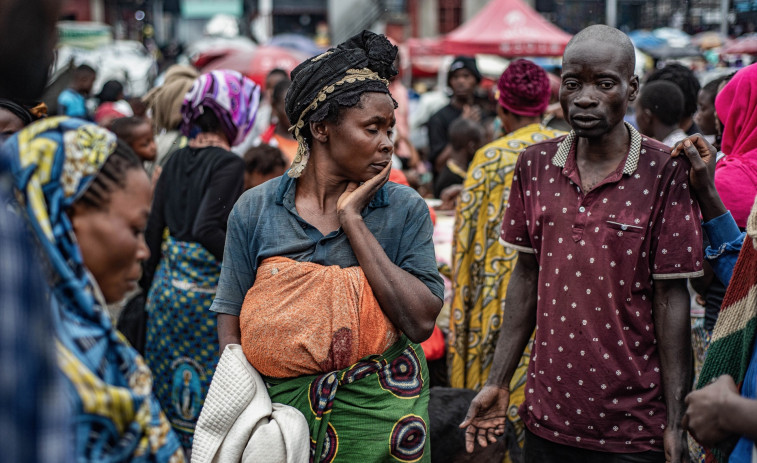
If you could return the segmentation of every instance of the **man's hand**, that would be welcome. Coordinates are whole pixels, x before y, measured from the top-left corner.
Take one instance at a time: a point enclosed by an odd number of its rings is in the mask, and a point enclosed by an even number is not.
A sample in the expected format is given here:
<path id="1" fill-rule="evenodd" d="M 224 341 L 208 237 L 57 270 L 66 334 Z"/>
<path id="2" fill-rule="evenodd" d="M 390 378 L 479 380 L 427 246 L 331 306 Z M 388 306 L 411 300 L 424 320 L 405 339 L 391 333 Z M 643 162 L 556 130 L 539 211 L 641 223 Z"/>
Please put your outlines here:
<path id="1" fill-rule="evenodd" d="M 699 390 L 691 393 L 686 397 L 687 410 L 682 421 L 682 427 L 688 430 L 697 441 L 705 446 L 712 446 L 729 437 L 730 433 L 722 427 L 724 403 L 730 395 L 739 395 L 738 389 L 732 377 L 728 375 L 722 375 L 714 382 Z"/>
<path id="2" fill-rule="evenodd" d="M 717 154 L 717 150 L 708 142 L 704 138 L 701 134 L 695 134 L 677 143 L 671 152 L 671 156 L 675 157 L 683 153 L 690 160 L 692 167 L 690 173 L 690 183 L 695 192 L 699 193 L 714 184 L 714 177 Z"/>
<path id="3" fill-rule="evenodd" d="M 689 179 L 692 191 L 700 206 L 703 218 L 705 222 L 725 214 L 727 210 L 715 187 L 714 177 L 717 152 L 714 147 L 699 134 L 694 134 L 676 144 L 671 153 L 672 158 L 683 153 L 689 160 L 691 164 Z"/>
<path id="4" fill-rule="evenodd" d="M 510 393 L 508 389 L 491 385 L 485 385 L 472 401 L 464 421 L 460 424 L 460 428 L 466 428 L 465 434 L 466 450 L 469 453 L 473 452 L 475 445 L 474 438 L 477 438 L 479 445 L 486 448 L 489 443 L 496 442 L 497 437 L 503 435 L 505 430 Z"/>
<path id="5" fill-rule="evenodd" d="M 390 161 L 385 168 L 377 175 L 360 185 L 356 182 L 351 182 L 339 198 L 337 202 L 337 211 L 340 224 L 345 227 L 346 220 L 356 215 L 360 216 L 361 212 L 366 206 L 381 187 L 388 181 L 392 166 Z"/>
<path id="6" fill-rule="evenodd" d="M 690 463 L 689 452 L 686 437 L 686 432 L 676 425 L 674 426 L 668 426 L 664 432 L 663 439 L 665 458 L 666 463 Z"/>

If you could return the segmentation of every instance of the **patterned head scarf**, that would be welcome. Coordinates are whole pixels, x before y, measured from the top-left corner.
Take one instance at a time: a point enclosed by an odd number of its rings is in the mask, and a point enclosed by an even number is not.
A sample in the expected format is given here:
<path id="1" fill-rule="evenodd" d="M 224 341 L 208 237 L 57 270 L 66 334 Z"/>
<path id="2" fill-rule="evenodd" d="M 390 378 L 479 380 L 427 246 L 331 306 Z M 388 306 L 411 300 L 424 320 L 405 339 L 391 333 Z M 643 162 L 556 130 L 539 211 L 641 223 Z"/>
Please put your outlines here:
<path id="1" fill-rule="evenodd" d="M 203 113 L 204 108 L 211 109 L 215 114 L 220 122 L 224 132 L 232 146 L 240 144 L 247 136 L 254 124 L 260 101 L 260 87 L 251 80 L 236 71 L 224 70 L 217 70 L 200 76 L 186 95 L 181 109 L 182 117 L 181 129 L 185 136 L 190 136 L 195 122 Z"/>
<path id="2" fill-rule="evenodd" d="M 285 108 L 288 118 L 294 124 L 290 129 L 298 143 L 298 149 L 288 175 L 295 178 L 300 176 L 306 165 L 309 155 L 308 140 L 310 136 L 309 123 L 323 121 L 341 106 L 351 107 L 357 103 L 364 92 L 376 92 L 389 94 L 388 86 L 390 78 L 398 74 L 393 65 L 398 51 L 385 36 L 376 34 L 369 31 L 363 31 L 340 45 L 300 64 L 291 73 L 292 83 L 288 90 L 285 101 Z"/>
<path id="3" fill-rule="evenodd" d="M 91 123 L 65 117 L 54 117 L 37 122 L 17 133 L 3 146 L 10 158 L 11 170 L 17 202 L 46 257 L 52 294 L 51 312 L 55 328 L 58 364 L 70 386 L 66 388 L 75 416 L 77 460 L 96 461 L 122 461 L 139 455 L 151 461 L 183 461 L 179 443 L 152 393 L 151 373 L 140 356 L 114 328 L 108 314 L 95 295 L 97 291 L 85 266 L 66 210 L 85 192 L 110 154 L 116 149 L 116 138 L 113 134 Z"/>

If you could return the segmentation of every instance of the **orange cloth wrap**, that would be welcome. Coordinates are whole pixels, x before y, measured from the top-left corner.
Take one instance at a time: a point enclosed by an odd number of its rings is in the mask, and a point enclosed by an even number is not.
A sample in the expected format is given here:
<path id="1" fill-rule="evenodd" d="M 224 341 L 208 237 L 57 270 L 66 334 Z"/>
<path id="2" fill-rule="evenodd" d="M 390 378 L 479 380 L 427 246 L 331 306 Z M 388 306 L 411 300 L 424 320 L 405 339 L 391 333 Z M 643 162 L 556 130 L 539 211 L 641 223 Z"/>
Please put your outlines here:
<path id="1" fill-rule="evenodd" d="M 240 314 L 241 341 L 244 354 L 252 366 L 263 375 L 279 378 L 288 378 L 338 370 L 348 367 L 367 355 L 381 354 L 399 339 L 400 333 L 382 311 L 362 270 L 358 267 L 324 266 L 307 262 L 298 262 L 282 257 L 264 259 L 257 271 L 256 281 L 245 297 Z"/>

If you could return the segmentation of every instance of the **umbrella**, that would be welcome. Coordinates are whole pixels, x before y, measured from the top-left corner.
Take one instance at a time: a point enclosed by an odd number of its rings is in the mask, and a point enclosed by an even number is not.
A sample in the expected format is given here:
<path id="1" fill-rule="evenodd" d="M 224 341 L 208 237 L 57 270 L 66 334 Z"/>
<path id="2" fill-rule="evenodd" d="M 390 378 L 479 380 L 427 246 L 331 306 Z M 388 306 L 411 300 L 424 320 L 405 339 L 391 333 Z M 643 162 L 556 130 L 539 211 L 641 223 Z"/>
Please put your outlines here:
<path id="1" fill-rule="evenodd" d="M 635 47 L 643 50 L 650 48 L 655 48 L 666 45 L 666 41 L 659 37 L 654 36 L 650 31 L 642 30 L 636 30 L 629 33 L 628 36 L 631 40 Z"/>
<path id="2" fill-rule="evenodd" d="M 664 40 L 669 45 L 676 48 L 680 48 L 685 47 L 691 44 L 691 36 L 681 30 L 669 27 L 662 27 L 652 31 L 653 36 Z"/>
<path id="3" fill-rule="evenodd" d="M 707 31 L 695 35 L 692 39 L 692 43 L 698 46 L 704 50 L 720 47 L 727 43 L 728 39 L 724 36 L 717 32 L 711 31 Z"/>
<path id="4" fill-rule="evenodd" d="M 304 54 L 308 56 L 316 56 L 326 51 L 326 48 L 319 47 L 313 40 L 305 36 L 297 34 L 280 34 L 271 38 L 266 45 L 276 46 L 293 50 Z"/>
<path id="5" fill-rule="evenodd" d="M 721 54 L 757 54 L 757 35 L 749 35 L 740 37 L 724 47 L 721 51 Z"/>
<path id="6" fill-rule="evenodd" d="M 659 47 L 653 48 L 641 49 L 648 55 L 657 60 L 675 59 L 679 58 L 694 57 L 701 56 L 702 54 L 699 48 L 693 46 L 675 47 L 668 45 L 664 45 Z"/>
<path id="7" fill-rule="evenodd" d="M 247 76 L 262 86 L 268 73 L 274 69 L 282 69 L 289 73 L 299 64 L 310 57 L 302 53 L 285 48 L 267 45 L 258 46 L 255 50 L 231 53 L 224 57 L 212 61 L 201 70 L 205 72 L 220 69 L 226 69 L 235 70 Z"/>

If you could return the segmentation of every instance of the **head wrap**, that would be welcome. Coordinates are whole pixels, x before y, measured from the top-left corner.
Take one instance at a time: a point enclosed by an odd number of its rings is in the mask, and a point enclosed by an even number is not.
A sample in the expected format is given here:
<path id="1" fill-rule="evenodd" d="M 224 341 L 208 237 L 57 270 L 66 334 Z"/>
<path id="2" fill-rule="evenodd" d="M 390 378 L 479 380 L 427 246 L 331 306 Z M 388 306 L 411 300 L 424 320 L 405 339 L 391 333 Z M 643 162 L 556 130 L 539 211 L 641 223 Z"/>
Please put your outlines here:
<path id="1" fill-rule="evenodd" d="M 739 157 L 748 153 L 757 152 L 757 110 L 757 64 L 752 64 L 737 72 L 716 96 L 715 105 L 717 116 L 723 122 L 722 151 L 730 156 Z"/>
<path id="2" fill-rule="evenodd" d="M 715 173 L 715 185 L 726 207 L 730 211 L 739 227 L 745 227 L 754 199 L 757 194 L 757 64 L 753 64 L 738 71 L 716 96 L 715 103 L 716 115 L 723 124 L 721 151 L 727 155 L 717 163 Z"/>
<path id="3" fill-rule="evenodd" d="M 202 75 L 195 81 L 191 89 L 186 95 L 181 108 L 182 118 L 181 128 L 184 135 L 189 136 L 194 123 L 203 113 L 204 109 L 210 109 L 215 113 L 229 142 L 233 146 L 240 144 L 247 136 L 254 124 L 260 101 L 260 87 L 251 80 L 238 72 L 227 70 L 217 70 Z"/>
<path id="4" fill-rule="evenodd" d="M 498 101 L 501 106 L 510 112 L 521 116 L 534 117 L 542 115 L 548 106 L 550 98 L 550 82 L 546 72 L 542 68 L 530 61 L 523 59 L 519 59 L 511 62 L 507 69 L 502 74 L 497 84 L 499 95 Z"/>
<path id="5" fill-rule="evenodd" d="M 41 118 L 46 117 L 47 113 L 47 107 L 44 103 L 36 102 L 27 104 L 9 99 L 0 98 L 0 107 L 9 111 L 19 118 L 22 122 L 24 126 L 28 125 Z"/>
<path id="6" fill-rule="evenodd" d="M 364 31 L 339 45 L 300 64 L 291 72 L 292 82 L 285 99 L 285 108 L 288 118 L 294 124 L 290 129 L 298 143 L 298 149 L 288 175 L 295 178 L 300 176 L 309 158 L 308 138 L 309 134 L 309 122 L 323 121 L 341 106 L 351 107 L 357 103 L 364 92 L 376 92 L 389 94 L 388 86 L 390 78 L 398 74 L 393 64 L 397 54 L 397 47 L 393 46 L 383 35 L 378 35 L 369 31 Z"/>
<path id="7" fill-rule="evenodd" d="M 454 59 L 449 68 L 447 78 L 448 84 L 454 72 L 460 69 L 466 69 L 470 71 L 474 76 L 479 83 L 482 79 L 482 76 L 477 66 L 476 61 L 474 57 L 464 56 L 459 56 Z"/>
<path id="8" fill-rule="evenodd" d="M 73 405 L 77 459 L 91 461 L 115 461 L 135 457 L 166 462 L 172 455 L 177 459 L 181 452 L 178 441 L 152 393 L 151 373 L 142 359 L 114 328 L 108 314 L 95 295 L 98 290 L 85 266 L 66 210 L 84 193 L 116 146 L 116 139 L 113 134 L 93 124 L 65 117 L 54 117 L 34 123 L 11 137 L 3 146 L 10 158 L 12 178 L 19 208 L 25 217 L 46 258 L 52 294 L 50 311 L 55 326 L 57 355 L 60 369 L 74 387 L 65 388 Z"/>
<path id="9" fill-rule="evenodd" d="M 199 74 L 192 66 L 173 65 L 167 69 L 163 84 L 149 91 L 143 98 L 144 103 L 148 106 L 152 114 L 152 118 L 157 129 L 162 130 L 177 130 L 182 121 L 181 108 L 185 95 L 192 87 Z"/>

